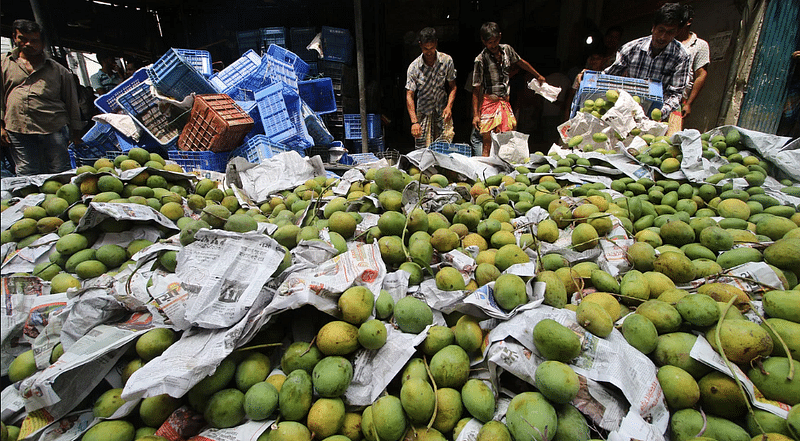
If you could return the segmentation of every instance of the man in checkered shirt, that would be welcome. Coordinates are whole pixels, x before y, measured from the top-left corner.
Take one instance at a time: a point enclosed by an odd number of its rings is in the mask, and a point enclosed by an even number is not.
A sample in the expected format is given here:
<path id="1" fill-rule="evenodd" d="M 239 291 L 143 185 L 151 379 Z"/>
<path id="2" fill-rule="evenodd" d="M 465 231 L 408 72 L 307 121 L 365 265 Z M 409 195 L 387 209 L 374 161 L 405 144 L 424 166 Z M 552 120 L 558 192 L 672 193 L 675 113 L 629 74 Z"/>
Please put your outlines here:
<path id="1" fill-rule="evenodd" d="M 438 40 L 436 34 L 435 29 L 428 27 L 420 31 L 418 37 L 419 46 L 422 52 L 409 66 L 407 71 L 406 96 L 406 104 L 411 123 L 411 133 L 415 140 L 415 148 L 427 148 L 431 143 L 438 140 L 451 143 L 454 135 L 452 120 L 452 108 L 456 93 L 455 79 L 456 73 L 452 58 L 448 55 L 437 51 Z"/>
<path id="2" fill-rule="evenodd" d="M 689 82 L 691 73 L 691 57 L 675 38 L 679 31 L 687 21 L 684 7 L 676 3 L 666 3 L 655 14 L 651 35 L 626 43 L 617 54 L 615 63 L 604 70 L 604 74 L 619 75 L 662 82 L 664 103 L 662 110 L 662 119 L 667 119 L 670 112 L 679 110 L 683 93 Z"/>

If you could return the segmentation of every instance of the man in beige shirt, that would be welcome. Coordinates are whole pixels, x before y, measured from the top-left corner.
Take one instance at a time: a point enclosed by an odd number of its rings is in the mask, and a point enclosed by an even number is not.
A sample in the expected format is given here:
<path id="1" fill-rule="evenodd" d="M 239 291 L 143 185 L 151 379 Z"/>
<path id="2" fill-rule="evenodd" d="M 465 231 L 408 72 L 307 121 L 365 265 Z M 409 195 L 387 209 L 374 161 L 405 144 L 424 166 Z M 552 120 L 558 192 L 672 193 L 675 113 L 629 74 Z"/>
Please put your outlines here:
<path id="1" fill-rule="evenodd" d="M 78 135 L 82 125 L 76 86 L 71 72 L 45 54 L 41 25 L 28 20 L 16 20 L 13 25 L 13 40 L 16 48 L 2 59 L 2 98 L 0 105 L 2 116 L 2 128 L 0 138 L 5 145 L 10 145 L 17 175 L 51 174 L 71 169 L 67 147 L 72 136 L 74 141 L 80 142 Z"/>

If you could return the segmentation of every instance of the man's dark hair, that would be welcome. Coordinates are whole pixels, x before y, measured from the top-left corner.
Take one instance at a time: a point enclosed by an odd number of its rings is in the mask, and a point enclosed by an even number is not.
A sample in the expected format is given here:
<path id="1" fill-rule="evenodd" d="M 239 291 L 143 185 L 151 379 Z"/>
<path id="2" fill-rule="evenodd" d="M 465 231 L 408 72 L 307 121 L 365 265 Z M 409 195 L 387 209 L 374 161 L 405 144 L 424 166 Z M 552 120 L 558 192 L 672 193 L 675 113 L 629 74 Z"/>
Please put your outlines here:
<path id="1" fill-rule="evenodd" d="M 16 35 L 17 30 L 24 34 L 33 33 L 42 33 L 42 27 L 37 22 L 25 19 L 18 19 L 13 22 L 12 29 L 12 37 Z"/>
<path id="2" fill-rule="evenodd" d="M 486 41 L 498 37 L 500 34 L 500 29 L 496 22 L 486 22 L 481 26 L 480 31 L 480 36 L 481 40 Z"/>
<path id="3" fill-rule="evenodd" d="M 426 27 L 421 30 L 418 35 L 418 40 L 419 44 L 432 43 L 437 43 L 438 41 L 435 28 L 430 27 Z"/>
<path id="4" fill-rule="evenodd" d="M 653 26 L 657 26 L 663 24 L 673 26 L 683 27 L 686 22 L 686 12 L 684 6 L 677 3 L 666 3 L 654 14 Z"/>
<path id="5" fill-rule="evenodd" d="M 115 57 L 115 56 L 112 52 L 106 51 L 98 51 L 96 54 L 96 58 L 99 63 L 101 63 L 105 60 L 108 59 L 112 59 L 112 61 Z"/>

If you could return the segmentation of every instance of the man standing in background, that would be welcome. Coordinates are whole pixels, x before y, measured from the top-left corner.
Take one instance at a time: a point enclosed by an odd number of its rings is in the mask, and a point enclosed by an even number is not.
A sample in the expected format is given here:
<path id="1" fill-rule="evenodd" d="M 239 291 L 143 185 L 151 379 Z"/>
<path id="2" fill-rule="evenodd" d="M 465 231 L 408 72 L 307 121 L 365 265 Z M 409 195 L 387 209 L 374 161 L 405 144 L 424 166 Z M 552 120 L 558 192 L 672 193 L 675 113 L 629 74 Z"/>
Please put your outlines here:
<path id="1" fill-rule="evenodd" d="M 502 34 L 497 24 L 493 22 L 488 22 L 481 25 L 480 36 L 485 48 L 475 59 L 473 74 L 473 125 L 481 132 L 483 143 L 483 156 L 489 156 L 491 148 L 491 132 L 504 132 L 514 130 L 516 126 L 516 120 L 509 102 L 510 88 L 510 77 L 513 69 L 520 69 L 529 73 L 543 85 L 546 78 L 538 73 L 528 62 L 521 58 L 511 46 L 506 44 L 500 44 Z"/>
<path id="2" fill-rule="evenodd" d="M 68 148 L 70 136 L 80 143 L 79 131 L 82 127 L 77 91 L 71 72 L 45 54 L 41 26 L 36 22 L 20 19 L 13 22 L 13 40 L 16 48 L 2 59 L 2 79 L 3 97 L 1 105 L 2 117 L 2 128 L 0 138 L 4 144 L 10 144 L 17 175 L 30 175 L 62 172 L 71 169 Z"/>
<path id="3" fill-rule="evenodd" d="M 120 69 L 116 62 L 115 58 L 111 53 L 103 52 L 99 52 L 97 55 L 97 59 L 101 66 L 101 69 L 91 76 L 91 84 L 97 94 L 101 95 L 105 94 L 122 82 L 123 79 L 120 73 Z"/>
<path id="4" fill-rule="evenodd" d="M 451 143 L 454 135 L 452 116 L 452 108 L 456 95 L 456 73 L 453 60 L 449 55 L 437 51 L 438 40 L 436 34 L 435 29 L 428 27 L 421 30 L 418 37 L 419 46 L 422 52 L 409 66 L 407 70 L 406 95 L 406 104 L 411 123 L 411 133 L 415 140 L 415 148 L 427 148 L 434 141 L 440 140 Z"/>
<path id="5" fill-rule="evenodd" d="M 690 57 L 690 63 L 692 75 L 684 92 L 682 108 L 682 117 L 686 118 L 690 115 L 692 106 L 700 92 L 704 86 L 707 75 L 707 67 L 710 62 L 710 57 L 709 46 L 707 42 L 699 38 L 695 33 L 690 30 L 694 14 L 692 5 L 685 5 L 684 7 L 686 14 L 686 23 L 679 31 L 676 38 L 688 53 Z"/>
<path id="6" fill-rule="evenodd" d="M 685 9 L 678 3 L 666 3 L 655 13 L 651 35 L 634 40 L 623 45 L 617 55 L 616 61 L 602 73 L 656 81 L 662 82 L 664 103 L 661 111 L 663 120 L 668 118 L 671 112 L 679 110 L 684 90 L 689 82 L 691 71 L 690 57 L 687 52 L 675 38 L 686 21 Z"/>

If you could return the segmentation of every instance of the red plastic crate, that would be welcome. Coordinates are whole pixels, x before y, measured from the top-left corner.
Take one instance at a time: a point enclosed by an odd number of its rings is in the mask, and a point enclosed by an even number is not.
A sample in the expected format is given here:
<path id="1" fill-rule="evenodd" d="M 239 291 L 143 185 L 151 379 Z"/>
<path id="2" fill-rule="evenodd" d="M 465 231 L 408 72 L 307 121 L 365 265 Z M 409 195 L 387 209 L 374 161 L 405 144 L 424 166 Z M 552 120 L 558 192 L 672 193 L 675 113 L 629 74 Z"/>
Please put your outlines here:
<path id="1" fill-rule="evenodd" d="M 254 124 L 253 119 L 227 95 L 223 94 L 196 95 L 191 114 L 190 119 L 182 131 L 178 140 L 178 149 L 183 150 L 224 152 L 232 150 L 241 144 L 244 137 L 250 131 Z"/>

